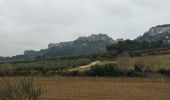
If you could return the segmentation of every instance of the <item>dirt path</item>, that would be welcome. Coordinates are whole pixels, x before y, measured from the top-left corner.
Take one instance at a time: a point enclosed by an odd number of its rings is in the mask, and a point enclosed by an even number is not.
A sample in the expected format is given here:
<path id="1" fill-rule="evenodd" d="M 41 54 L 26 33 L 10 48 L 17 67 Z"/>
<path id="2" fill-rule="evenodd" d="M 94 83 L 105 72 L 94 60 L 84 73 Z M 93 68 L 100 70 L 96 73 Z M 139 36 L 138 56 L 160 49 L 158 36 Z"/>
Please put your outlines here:
<path id="1" fill-rule="evenodd" d="M 70 69 L 70 71 L 77 71 L 75 70 L 81 71 L 85 71 L 90 69 L 90 67 L 101 62 L 102 61 L 96 61 L 94 62 L 93 62 L 87 65 L 78 67 L 79 68 Z"/>

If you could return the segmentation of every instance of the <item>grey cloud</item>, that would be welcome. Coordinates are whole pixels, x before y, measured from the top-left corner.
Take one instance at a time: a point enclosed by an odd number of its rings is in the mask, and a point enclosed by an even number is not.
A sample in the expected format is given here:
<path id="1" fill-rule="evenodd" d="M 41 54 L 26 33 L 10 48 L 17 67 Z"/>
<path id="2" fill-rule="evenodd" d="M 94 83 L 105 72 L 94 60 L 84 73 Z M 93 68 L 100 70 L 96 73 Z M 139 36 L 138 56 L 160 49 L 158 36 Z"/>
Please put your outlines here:
<path id="1" fill-rule="evenodd" d="M 142 34 L 150 27 L 160 24 L 170 23 L 170 13 L 169 15 L 170 7 L 169 8 L 170 0 L 0 0 L 0 48 L 0 55 L 5 56 L 9 56 L 23 53 L 24 49 L 33 49 L 38 50 L 42 48 L 47 48 L 48 43 L 53 42 L 68 41 L 73 40 L 80 36 L 86 36 L 92 34 L 102 33 L 106 33 L 114 38 L 128 38 L 133 39 Z"/>

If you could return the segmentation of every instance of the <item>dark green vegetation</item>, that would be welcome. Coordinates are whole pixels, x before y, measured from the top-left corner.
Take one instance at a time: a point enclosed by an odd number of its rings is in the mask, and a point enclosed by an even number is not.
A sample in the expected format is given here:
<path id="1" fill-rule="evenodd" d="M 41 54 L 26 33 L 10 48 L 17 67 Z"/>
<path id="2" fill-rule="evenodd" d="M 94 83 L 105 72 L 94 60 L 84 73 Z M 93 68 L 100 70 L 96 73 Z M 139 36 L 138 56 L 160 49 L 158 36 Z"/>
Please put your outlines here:
<path id="1" fill-rule="evenodd" d="M 134 68 L 130 70 L 126 70 L 120 67 L 116 64 L 112 64 L 98 65 L 99 64 L 92 66 L 90 70 L 88 71 L 80 72 L 80 71 L 64 72 L 63 71 L 62 75 L 69 76 L 75 76 L 86 77 L 84 76 L 93 77 L 98 77 L 96 76 L 103 77 L 145 77 L 151 74 L 160 74 L 156 72 L 151 71 L 153 70 L 147 69 L 143 70 L 140 66 L 137 65 L 133 66 Z"/>
<path id="2" fill-rule="evenodd" d="M 160 76 L 165 77 L 163 76 L 170 77 L 170 68 L 168 69 L 160 68 L 162 69 L 155 70 L 155 69 L 151 67 L 153 66 L 144 65 L 144 63 L 136 63 L 132 66 L 131 67 L 130 65 L 131 69 L 127 69 L 128 66 L 125 67 L 127 68 L 124 68 L 117 64 L 113 64 L 109 63 L 111 64 L 105 64 L 101 65 L 97 64 L 92 66 L 90 70 L 84 71 L 77 71 L 79 70 L 73 71 L 65 71 L 60 73 L 59 75 L 69 76 L 84 77 L 151 77 L 149 78 Z"/>
<path id="3" fill-rule="evenodd" d="M 114 44 L 110 46 L 107 47 L 107 49 L 112 55 L 121 54 L 123 52 L 127 51 L 129 52 L 131 56 L 138 56 L 147 55 L 164 54 L 169 54 L 170 52 L 170 24 L 167 24 L 163 25 L 159 25 L 155 27 L 150 28 L 148 32 L 144 33 L 144 35 L 140 36 L 134 40 L 130 40 L 120 41 L 116 44 Z"/>
<path id="4" fill-rule="evenodd" d="M 83 65 L 85 65 L 91 62 L 93 60 L 86 58 L 66 58 L 60 59 L 62 58 L 58 59 L 60 58 L 56 59 L 41 60 L 27 61 L 13 62 L 1 63 L 0 66 L 0 75 L 3 76 L 7 76 L 24 75 L 52 75 L 57 73 L 58 72 L 72 68 Z"/>
<path id="5" fill-rule="evenodd" d="M 157 63 L 159 59 L 155 59 L 154 63 L 152 60 L 154 59 L 148 59 L 144 56 L 149 56 L 157 54 L 157 55 L 161 55 L 160 51 L 161 52 L 166 51 L 164 50 L 169 50 L 169 44 L 165 43 L 162 41 L 154 41 L 150 42 L 146 41 L 141 42 L 134 40 L 124 40 L 126 41 L 121 41 L 116 44 L 112 44 L 112 45 L 106 47 L 106 48 L 108 52 L 106 53 L 96 54 L 88 56 L 81 56 L 63 57 L 50 59 L 46 59 L 38 58 L 35 60 L 16 61 L 10 62 L 5 62 L 0 64 L 0 75 L 3 76 L 10 76 L 31 75 L 54 75 L 75 76 L 80 76 L 82 77 L 87 76 L 94 77 L 98 76 L 103 77 L 109 76 L 110 77 L 146 77 L 152 75 L 157 75 L 159 74 L 169 76 L 169 69 L 163 69 L 163 66 L 160 64 L 159 69 L 153 68 Z M 103 64 L 99 65 L 99 64 L 92 66 L 90 70 L 81 72 L 79 71 L 70 71 L 69 69 L 75 68 L 81 66 L 86 65 L 94 61 L 99 60 L 104 61 L 102 60 L 107 60 L 109 59 L 116 62 L 117 63 L 107 64 Z M 140 59 L 137 61 L 132 62 L 134 57 L 144 57 L 144 59 Z M 152 62 L 147 62 L 146 63 L 145 59 Z M 159 63 L 164 63 L 165 62 L 161 62 Z M 170 53 L 170 52 L 166 52 L 166 53 Z"/>
<path id="6" fill-rule="evenodd" d="M 164 50 L 165 52 L 165 50 L 169 50 L 170 48 L 170 44 L 166 43 L 164 43 L 164 42 L 160 40 L 161 41 L 150 41 L 152 42 L 145 41 L 139 42 L 141 41 L 131 40 L 124 40 L 126 41 L 121 41 L 116 44 L 113 44 L 109 46 L 107 46 L 107 51 L 112 55 L 116 55 L 120 54 L 124 52 L 129 52 L 133 57 L 133 55 L 136 56 L 140 56 L 142 53 L 153 54 L 156 52 L 154 51 L 160 52 Z"/>
<path id="7" fill-rule="evenodd" d="M 0 66 L 0 75 L 3 76 L 10 76 L 31 75 L 54 75 L 75 76 L 90 76 L 94 77 L 99 76 L 107 77 L 105 76 L 114 77 L 145 77 L 152 74 L 153 75 L 161 74 L 164 75 L 169 76 L 169 69 L 163 69 L 162 65 L 159 66 L 160 68 L 156 70 L 153 68 L 158 61 L 157 62 L 155 58 L 155 63 L 151 61 L 154 59 L 149 59 L 147 60 L 152 62 L 148 63 L 144 60 L 145 58 L 146 60 L 145 56 L 150 56 L 156 54 L 162 55 L 157 51 L 161 52 L 163 51 L 163 48 L 169 48 L 170 46 L 161 41 L 154 41 L 150 42 L 146 41 L 142 42 L 129 40 L 124 40 L 126 41 L 121 41 L 116 44 L 112 44 L 112 45 L 106 47 L 108 52 L 106 53 L 97 54 L 88 56 L 80 56 L 66 57 L 51 59 L 44 59 L 38 58 L 35 60 L 7 62 L 1 63 Z M 99 60 L 104 61 L 102 60 L 107 60 L 109 59 L 118 63 L 116 63 L 99 65 L 99 64 L 92 66 L 90 70 L 82 72 L 78 71 L 69 71 L 69 69 L 75 68 L 80 66 L 89 64 L 93 61 Z M 143 59 L 139 59 L 138 61 L 133 62 L 133 57 L 145 57 Z M 145 52 L 145 55 L 142 54 Z M 165 62 L 160 62 L 160 63 L 164 63 Z M 157 52 L 155 53 L 156 50 Z"/>

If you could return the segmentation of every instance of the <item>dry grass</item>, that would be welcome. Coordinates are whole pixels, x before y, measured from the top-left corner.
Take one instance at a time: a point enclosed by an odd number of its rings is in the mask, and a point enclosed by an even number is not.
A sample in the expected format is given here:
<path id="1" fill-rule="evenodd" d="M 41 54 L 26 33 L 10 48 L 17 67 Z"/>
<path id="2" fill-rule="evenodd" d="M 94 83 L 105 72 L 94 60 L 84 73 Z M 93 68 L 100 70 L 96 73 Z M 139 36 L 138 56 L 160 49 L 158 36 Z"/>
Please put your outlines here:
<path id="1" fill-rule="evenodd" d="M 132 69 L 134 68 L 134 64 L 138 63 L 142 63 L 143 64 L 147 67 L 147 65 L 150 69 L 154 70 L 158 70 L 163 68 L 164 69 L 170 69 L 170 54 L 168 55 L 156 55 L 152 56 L 136 57 L 133 58 L 129 57 L 130 58 L 126 57 L 121 57 L 121 60 L 120 57 L 116 60 L 118 61 L 99 61 L 93 62 L 87 65 L 78 67 L 79 68 L 70 69 L 70 71 L 74 71 L 76 70 L 81 71 L 85 71 L 90 70 L 91 66 L 97 64 L 103 65 L 104 64 L 116 64 L 120 65 L 119 64 L 124 66 L 128 69 Z"/>
<path id="2" fill-rule="evenodd" d="M 0 100 L 40 100 L 38 99 L 42 93 L 42 91 L 41 87 L 33 83 L 33 82 L 32 78 L 4 78 L 0 80 L 1 81 L 0 90 Z"/>
<path id="3" fill-rule="evenodd" d="M 149 65 L 153 66 L 153 69 L 157 70 L 161 68 L 170 69 L 170 55 L 156 55 L 154 56 L 137 57 L 132 60 L 138 61 L 137 60 L 139 61 L 143 61 L 147 64 L 151 64 Z"/>
<path id="4" fill-rule="evenodd" d="M 135 78 L 86 78 L 78 78 L 58 77 L 37 77 L 33 79 L 43 87 L 43 91 L 44 91 L 43 95 L 41 96 L 41 100 L 170 100 L 165 98 L 167 94 L 165 92 L 169 93 L 163 88 L 168 87 L 168 83 L 163 83 L 159 80 L 155 80 Z"/>
<path id="5" fill-rule="evenodd" d="M 127 68 L 132 69 L 133 69 L 134 64 L 137 63 L 142 63 L 147 66 L 151 67 L 152 70 L 158 70 L 163 68 L 164 69 L 170 69 L 170 54 L 166 55 L 155 55 L 151 56 L 137 57 L 127 59 L 129 60 L 128 62 L 125 58 L 121 60 L 126 63 L 124 64 L 127 65 L 128 65 Z M 105 61 L 98 64 L 102 64 L 111 63 L 115 63 L 119 64 L 119 62 L 117 61 Z"/>

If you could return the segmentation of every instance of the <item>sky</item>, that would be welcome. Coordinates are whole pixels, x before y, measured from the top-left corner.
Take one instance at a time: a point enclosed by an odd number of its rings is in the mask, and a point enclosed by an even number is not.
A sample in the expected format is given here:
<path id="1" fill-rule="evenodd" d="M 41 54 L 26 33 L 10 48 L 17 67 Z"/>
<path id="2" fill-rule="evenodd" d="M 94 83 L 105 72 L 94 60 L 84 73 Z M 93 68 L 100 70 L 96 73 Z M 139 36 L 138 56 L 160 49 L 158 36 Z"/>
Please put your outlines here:
<path id="1" fill-rule="evenodd" d="M 81 36 L 88 36 L 91 34 L 96 34 L 100 33 L 107 34 L 114 39 L 121 38 L 129 39 L 133 39 L 141 35 L 145 32 L 149 30 L 149 28 L 157 25 L 166 24 L 170 24 L 170 0 L 0 0 L 0 56 L 13 56 L 19 54 L 23 54 L 24 50 L 39 50 L 47 47 L 49 43 L 54 43 L 74 40 Z"/>

